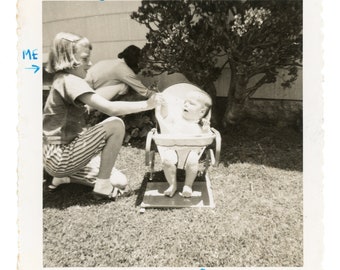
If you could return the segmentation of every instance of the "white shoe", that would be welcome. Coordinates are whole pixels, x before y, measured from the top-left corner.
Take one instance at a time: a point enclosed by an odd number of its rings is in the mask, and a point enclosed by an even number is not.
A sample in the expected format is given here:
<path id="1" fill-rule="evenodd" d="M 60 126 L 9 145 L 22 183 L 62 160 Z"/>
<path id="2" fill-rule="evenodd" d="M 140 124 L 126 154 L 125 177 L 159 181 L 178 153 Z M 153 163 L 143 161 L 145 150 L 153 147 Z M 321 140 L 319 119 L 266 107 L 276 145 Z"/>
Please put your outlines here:
<path id="1" fill-rule="evenodd" d="M 110 181 L 102 179 L 97 179 L 95 184 L 94 187 L 93 192 L 96 193 L 100 194 L 107 195 L 111 194 L 114 188 L 110 182 Z"/>
<path id="2" fill-rule="evenodd" d="M 96 199 L 108 199 L 113 200 L 116 198 L 118 189 L 112 186 L 111 182 L 107 180 L 99 179 L 97 179 L 93 190 L 93 194 Z"/>
<path id="3" fill-rule="evenodd" d="M 110 181 L 113 187 L 117 187 L 119 189 L 124 190 L 128 184 L 128 182 L 125 174 L 124 174 L 115 168 L 114 167 L 111 173 L 110 180 Z"/>
<path id="4" fill-rule="evenodd" d="M 51 184 L 48 187 L 49 190 L 52 191 L 56 190 L 59 186 L 63 184 L 67 184 L 71 182 L 70 178 L 68 177 L 54 177 L 52 180 Z"/>

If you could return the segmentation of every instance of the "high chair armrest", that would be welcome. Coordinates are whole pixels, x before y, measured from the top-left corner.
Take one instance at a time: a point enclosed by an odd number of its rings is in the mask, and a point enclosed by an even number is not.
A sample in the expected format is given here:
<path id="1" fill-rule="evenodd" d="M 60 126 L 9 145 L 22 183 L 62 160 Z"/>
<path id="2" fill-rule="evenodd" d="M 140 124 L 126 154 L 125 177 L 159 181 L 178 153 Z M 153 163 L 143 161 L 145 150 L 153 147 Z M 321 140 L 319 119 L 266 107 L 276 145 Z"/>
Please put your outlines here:
<path id="1" fill-rule="evenodd" d="M 221 143 L 221 137 L 220 132 L 213 128 L 211 128 L 211 130 L 215 135 L 216 136 L 215 139 L 216 148 L 215 153 L 215 161 L 213 165 L 216 167 L 218 166 L 220 159 Z"/>
<path id="2" fill-rule="evenodd" d="M 145 165 L 148 166 L 150 165 L 150 156 L 151 144 L 153 136 L 156 132 L 157 131 L 156 128 L 154 128 L 150 130 L 147 135 L 145 151 L 146 151 L 145 154 Z"/>

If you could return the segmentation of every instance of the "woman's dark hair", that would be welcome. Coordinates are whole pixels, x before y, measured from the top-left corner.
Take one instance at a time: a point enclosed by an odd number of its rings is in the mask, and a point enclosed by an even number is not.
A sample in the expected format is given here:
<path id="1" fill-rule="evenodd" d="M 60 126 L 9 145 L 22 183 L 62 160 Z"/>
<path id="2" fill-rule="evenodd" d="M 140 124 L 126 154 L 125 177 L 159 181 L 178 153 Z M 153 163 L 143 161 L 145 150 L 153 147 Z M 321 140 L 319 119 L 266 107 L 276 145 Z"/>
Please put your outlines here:
<path id="1" fill-rule="evenodd" d="M 138 65 L 141 52 L 141 49 L 134 45 L 130 45 L 121 52 L 118 54 L 118 58 L 123 59 L 124 59 L 127 65 L 137 74 L 140 70 L 140 69 Z"/>

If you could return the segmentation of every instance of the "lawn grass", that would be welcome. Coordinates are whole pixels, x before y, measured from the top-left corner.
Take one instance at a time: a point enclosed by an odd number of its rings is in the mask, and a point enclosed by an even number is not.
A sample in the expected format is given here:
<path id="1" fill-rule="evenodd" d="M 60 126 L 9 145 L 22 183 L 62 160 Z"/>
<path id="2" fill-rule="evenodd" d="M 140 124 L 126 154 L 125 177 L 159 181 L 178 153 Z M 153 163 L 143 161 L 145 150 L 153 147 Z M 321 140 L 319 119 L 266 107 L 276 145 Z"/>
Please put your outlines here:
<path id="1" fill-rule="evenodd" d="M 92 198 L 91 188 L 74 184 L 66 185 L 55 193 L 48 193 L 45 184 L 43 198 L 43 225 L 44 229 L 43 260 L 45 267 L 238 267 L 250 266 L 297 267 L 303 265 L 303 221 L 302 134 L 291 128 L 280 128 L 271 125 L 248 121 L 222 134 L 222 146 L 221 165 L 209 169 L 216 208 L 148 209 L 141 215 L 135 204 L 142 181 L 147 169 L 144 164 L 144 150 L 139 143 L 123 147 L 120 153 L 116 164 L 127 176 L 134 194 L 128 197 L 120 198 L 115 202 L 101 202 Z M 156 169 L 160 167 L 156 155 Z"/>

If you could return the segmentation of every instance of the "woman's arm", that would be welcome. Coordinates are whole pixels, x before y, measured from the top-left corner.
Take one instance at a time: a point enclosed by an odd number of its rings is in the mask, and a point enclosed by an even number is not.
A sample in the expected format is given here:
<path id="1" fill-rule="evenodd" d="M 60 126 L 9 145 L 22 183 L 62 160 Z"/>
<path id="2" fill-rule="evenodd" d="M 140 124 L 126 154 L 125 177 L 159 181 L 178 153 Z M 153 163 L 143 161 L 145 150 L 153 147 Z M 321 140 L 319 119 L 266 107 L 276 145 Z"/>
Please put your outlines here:
<path id="1" fill-rule="evenodd" d="M 108 100 L 110 100 L 115 97 L 118 96 L 125 94 L 128 92 L 128 85 L 125 84 L 125 83 L 121 83 L 119 84 L 101 87 L 95 90 L 96 92 L 96 94 L 98 94 Z"/>
<path id="2" fill-rule="evenodd" d="M 132 88 L 135 91 L 141 95 L 145 97 L 150 97 L 154 92 L 146 87 L 141 81 L 138 77 L 124 62 L 119 67 L 119 69 L 117 68 L 116 74 L 120 81 L 126 84 Z"/>
<path id="3" fill-rule="evenodd" d="M 124 102 L 126 101 L 109 101 L 103 97 L 95 93 L 85 93 L 80 96 L 77 99 L 89 106 L 101 112 L 110 116 L 116 116 L 123 115 L 140 112 L 148 110 L 155 108 L 156 105 L 161 102 L 161 98 L 159 95 L 155 95 L 151 96 L 148 100 L 142 101 Z"/>

